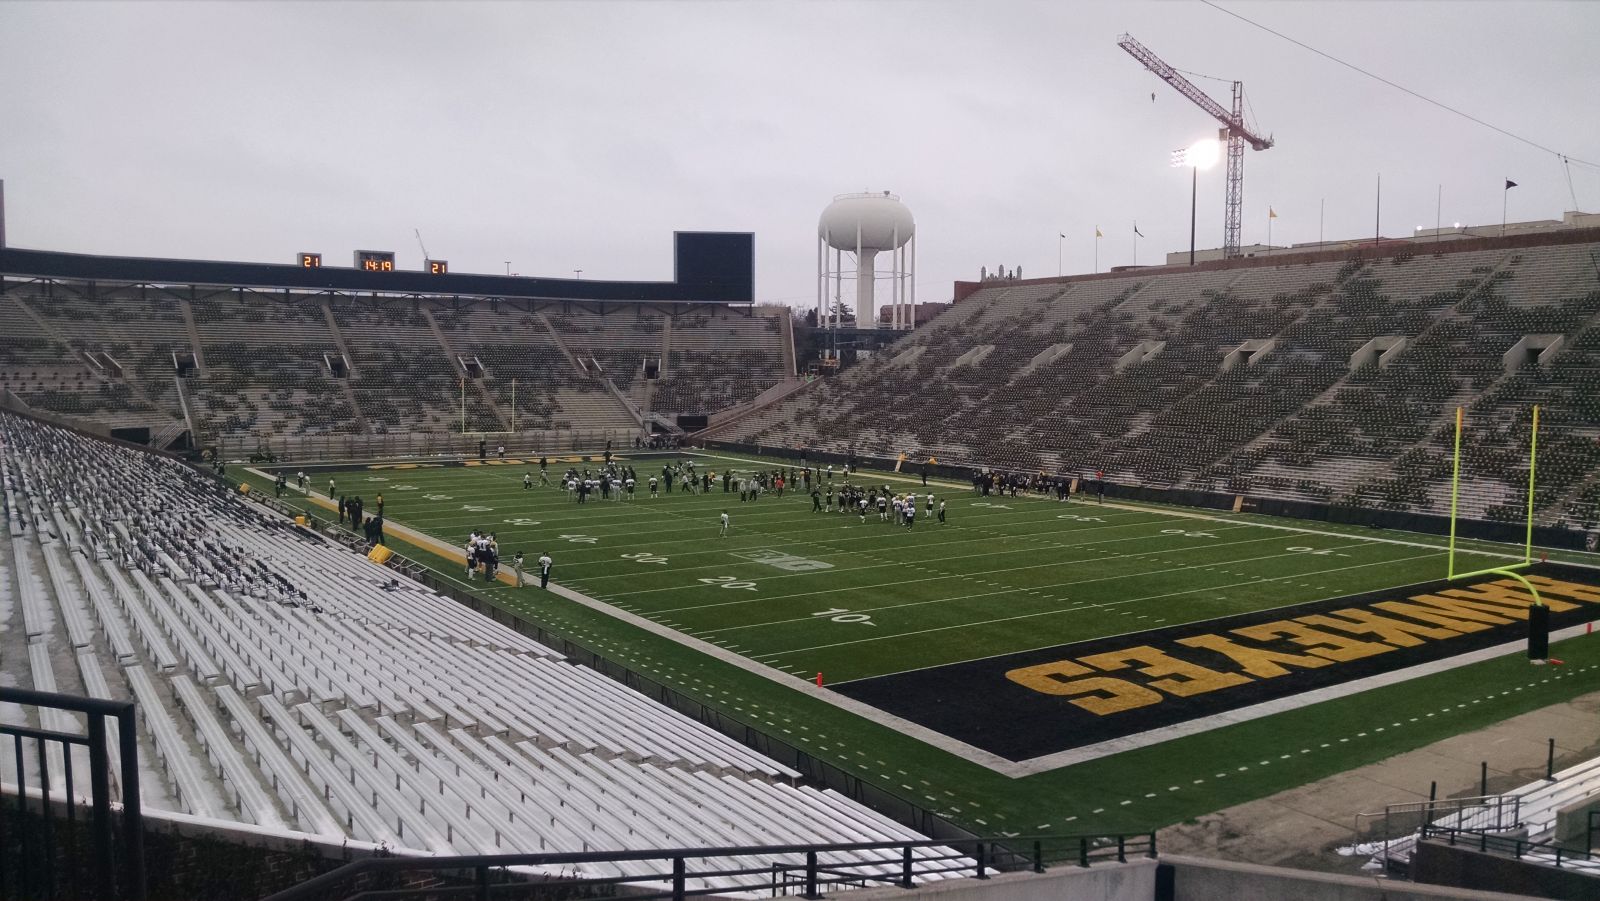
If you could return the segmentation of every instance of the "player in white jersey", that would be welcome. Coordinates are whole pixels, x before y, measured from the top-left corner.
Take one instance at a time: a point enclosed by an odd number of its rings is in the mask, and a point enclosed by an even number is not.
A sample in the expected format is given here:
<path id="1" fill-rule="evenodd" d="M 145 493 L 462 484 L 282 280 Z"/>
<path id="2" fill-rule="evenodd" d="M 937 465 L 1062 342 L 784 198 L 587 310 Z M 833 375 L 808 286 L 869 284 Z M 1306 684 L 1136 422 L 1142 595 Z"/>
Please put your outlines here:
<path id="1" fill-rule="evenodd" d="M 575 501 L 578 487 L 578 480 L 574 477 L 568 477 L 566 484 L 567 492 L 569 497 L 569 501 Z"/>
<path id="2" fill-rule="evenodd" d="M 926 512 L 930 515 L 934 514 L 935 504 L 935 496 L 930 492 L 926 497 Z"/>
<path id="3" fill-rule="evenodd" d="M 858 508 L 861 523 L 865 523 L 869 505 L 868 499 L 863 495 L 858 501 Z"/>
<path id="4" fill-rule="evenodd" d="M 726 510 L 723 510 L 720 516 L 720 529 L 719 538 L 726 538 L 728 534 L 730 525 L 730 517 Z"/>
<path id="5" fill-rule="evenodd" d="M 523 480 L 523 490 L 530 490 L 532 486 L 532 481 L 531 472 L 525 472 Z"/>
<path id="6" fill-rule="evenodd" d="M 627 500 L 631 502 L 634 498 L 636 485 L 635 479 L 631 476 L 625 479 L 625 485 Z"/>
<path id="7" fill-rule="evenodd" d="M 914 525 L 916 512 L 916 508 L 914 504 L 907 504 L 904 513 L 904 522 L 906 528 L 911 529 Z"/>
<path id="8" fill-rule="evenodd" d="M 649 480 L 650 498 L 656 498 L 659 496 L 658 491 L 658 479 L 656 476 L 652 475 Z"/>

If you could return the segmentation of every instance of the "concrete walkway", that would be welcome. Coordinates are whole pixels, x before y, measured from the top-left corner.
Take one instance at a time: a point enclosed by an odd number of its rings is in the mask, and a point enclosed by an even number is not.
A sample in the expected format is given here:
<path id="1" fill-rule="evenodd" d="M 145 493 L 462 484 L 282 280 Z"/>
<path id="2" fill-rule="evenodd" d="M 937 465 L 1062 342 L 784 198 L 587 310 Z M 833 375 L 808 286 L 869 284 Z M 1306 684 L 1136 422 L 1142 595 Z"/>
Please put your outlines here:
<path id="1" fill-rule="evenodd" d="M 1556 770 L 1600 755 L 1600 691 L 1515 717 L 1476 732 L 1454 736 L 1401 755 L 1162 830 L 1157 841 L 1163 852 L 1333 872 L 1357 872 L 1368 859 L 1364 856 L 1340 857 L 1334 850 L 1352 843 L 1357 813 L 1381 812 L 1386 805 L 1428 800 L 1429 782 L 1437 779 L 1439 798 L 1477 796 L 1480 791 L 1480 764 L 1489 763 L 1489 793 L 1505 792 L 1544 777 L 1548 738 L 1556 739 Z"/>

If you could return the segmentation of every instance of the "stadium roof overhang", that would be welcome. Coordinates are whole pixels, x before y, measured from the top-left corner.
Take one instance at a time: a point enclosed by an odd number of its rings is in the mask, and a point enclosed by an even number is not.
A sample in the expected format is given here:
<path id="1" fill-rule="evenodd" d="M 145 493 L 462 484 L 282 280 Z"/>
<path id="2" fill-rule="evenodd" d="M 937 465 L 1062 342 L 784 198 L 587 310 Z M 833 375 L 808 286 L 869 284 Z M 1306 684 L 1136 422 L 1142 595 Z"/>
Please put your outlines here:
<path id="1" fill-rule="evenodd" d="M 417 271 L 372 272 L 331 266 L 307 268 L 296 265 L 90 255 L 0 247 L 0 277 L 169 286 L 195 286 L 444 297 L 613 302 L 752 304 L 753 300 L 753 233 L 724 232 L 675 232 L 673 281 L 656 282 L 565 279 L 454 273 L 438 275 Z"/>

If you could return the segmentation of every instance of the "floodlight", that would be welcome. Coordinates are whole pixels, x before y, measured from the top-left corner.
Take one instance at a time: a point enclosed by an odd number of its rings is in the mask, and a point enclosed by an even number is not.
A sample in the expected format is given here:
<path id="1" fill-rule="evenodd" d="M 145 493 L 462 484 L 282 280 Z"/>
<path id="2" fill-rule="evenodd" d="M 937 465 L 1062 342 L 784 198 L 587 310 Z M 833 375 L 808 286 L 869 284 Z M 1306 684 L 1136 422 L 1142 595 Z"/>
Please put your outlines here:
<path id="1" fill-rule="evenodd" d="M 1214 139 L 1202 139 L 1189 146 L 1184 152 L 1185 158 L 1185 164 L 1196 169 L 1208 169 L 1217 163 L 1221 155 L 1221 149 L 1218 141 Z"/>

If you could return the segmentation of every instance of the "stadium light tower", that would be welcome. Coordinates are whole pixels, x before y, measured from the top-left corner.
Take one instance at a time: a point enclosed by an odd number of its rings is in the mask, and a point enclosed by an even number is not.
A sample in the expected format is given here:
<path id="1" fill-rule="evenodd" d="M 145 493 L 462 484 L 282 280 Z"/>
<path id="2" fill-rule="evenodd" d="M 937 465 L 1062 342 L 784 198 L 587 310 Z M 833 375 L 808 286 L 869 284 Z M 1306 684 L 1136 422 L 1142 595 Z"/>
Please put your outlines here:
<path id="1" fill-rule="evenodd" d="M 1244 122 L 1243 86 L 1241 81 L 1232 81 L 1232 111 L 1223 107 L 1172 67 L 1128 34 L 1122 34 L 1117 45 L 1139 61 L 1150 71 L 1224 125 L 1223 138 L 1227 145 L 1227 193 L 1225 211 L 1224 258 L 1240 257 L 1244 146 L 1247 142 L 1257 152 L 1275 146 L 1272 136 L 1262 137 L 1247 128 Z"/>
<path id="2" fill-rule="evenodd" d="M 1192 168 L 1191 205 L 1191 236 L 1189 262 L 1191 268 L 1195 263 L 1196 225 L 1197 171 L 1214 166 L 1220 154 L 1220 140 L 1203 139 L 1192 144 L 1187 148 L 1173 151 L 1171 166 L 1176 167 L 1188 166 Z"/>
<path id="3" fill-rule="evenodd" d="M 856 314 L 858 325 L 868 317 L 876 318 L 875 283 L 880 276 L 876 268 L 876 256 L 881 252 L 891 252 L 893 262 L 887 274 L 893 293 L 891 327 L 896 330 L 909 330 L 915 325 L 915 222 L 909 209 L 892 193 L 885 191 L 837 195 L 820 217 L 818 228 L 818 326 L 833 328 L 836 338 L 841 319 L 842 283 L 847 276 L 856 282 Z M 843 256 L 848 252 L 855 256 L 854 273 L 845 274 Z M 830 278 L 835 289 L 830 317 L 826 303 Z"/>

